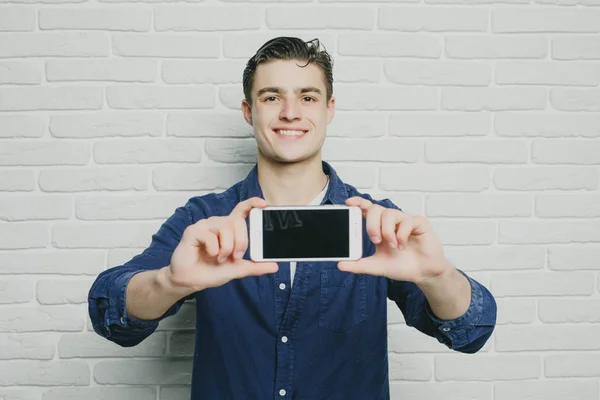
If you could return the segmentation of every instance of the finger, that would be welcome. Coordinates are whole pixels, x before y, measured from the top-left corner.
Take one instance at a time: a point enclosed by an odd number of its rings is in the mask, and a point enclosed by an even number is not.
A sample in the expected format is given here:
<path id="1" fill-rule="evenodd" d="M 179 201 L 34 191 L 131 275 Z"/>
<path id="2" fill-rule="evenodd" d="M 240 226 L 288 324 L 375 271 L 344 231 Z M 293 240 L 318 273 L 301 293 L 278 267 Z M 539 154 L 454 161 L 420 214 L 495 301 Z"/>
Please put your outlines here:
<path id="1" fill-rule="evenodd" d="M 265 200 L 258 197 L 253 197 L 237 204 L 230 214 L 231 217 L 246 219 L 252 208 L 263 208 L 269 205 Z"/>
<path id="2" fill-rule="evenodd" d="M 218 231 L 219 245 L 220 249 L 218 255 L 218 262 L 221 263 L 223 262 L 232 254 L 234 246 L 234 231 L 232 226 L 228 225 L 223 225 Z"/>
<path id="3" fill-rule="evenodd" d="M 219 241 L 217 235 L 210 231 L 205 229 L 198 229 L 195 235 L 195 239 L 197 243 L 201 245 L 206 253 L 210 257 L 216 257 L 219 252 Z"/>
<path id="4" fill-rule="evenodd" d="M 239 219 L 234 220 L 234 246 L 233 250 L 234 258 L 241 259 L 244 255 L 248 246 L 248 238 L 247 225 L 245 219 Z"/>
<path id="5" fill-rule="evenodd" d="M 397 239 L 400 246 L 407 246 L 409 238 L 411 234 L 415 233 L 419 234 L 424 232 L 426 222 L 423 218 L 417 217 L 410 217 L 401 221 L 396 234 Z"/>
<path id="6" fill-rule="evenodd" d="M 383 207 L 376 205 L 372 205 L 368 210 L 366 218 L 366 229 L 368 234 L 370 238 L 373 243 L 377 244 L 381 242 L 381 223 L 382 213 L 385 209 Z"/>
<path id="7" fill-rule="evenodd" d="M 377 276 L 383 276 L 384 272 L 380 262 L 377 262 L 370 257 L 365 257 L 367 258 L 362 258 L 356 261 L 340 261 L 338 264 L 338 268 L 340 271 L 349 272 L 357 274 L 365 274 Z"/>
<path id="8" fill-rule="evenodd" d="M 382 213 L 381 224 L 381 228 L 382 236 L 383 240 L 389 243 L 392 247 L 396 248 L 398 245 L 398 241 L 396 235 L 396 229 L 397 225 L 400 221 L 397 215 L 398 211 L 393 209 L 386 209 Z"/>
<path id="9" fill-rule="evenodd" d="M 362 209 L 361 210 L 363 215 L 363 218 L 367 219 L 367 213 L 369 209 L 373 204 L 372 202 L 359 196 L 355 196 L 346 200 L 346 205 L 349 206 L 357 206 Z"/>
<path id="10" fill-rule="evenodd" d="M 239 260 L 236 262 L 228 265 L 227 267 L 231 277 L 231 279 L 238 279 L 250 276 L 257 276 L 278 272 L 278 264 L 274 262 L 255 262 L 248 260 Z"/>

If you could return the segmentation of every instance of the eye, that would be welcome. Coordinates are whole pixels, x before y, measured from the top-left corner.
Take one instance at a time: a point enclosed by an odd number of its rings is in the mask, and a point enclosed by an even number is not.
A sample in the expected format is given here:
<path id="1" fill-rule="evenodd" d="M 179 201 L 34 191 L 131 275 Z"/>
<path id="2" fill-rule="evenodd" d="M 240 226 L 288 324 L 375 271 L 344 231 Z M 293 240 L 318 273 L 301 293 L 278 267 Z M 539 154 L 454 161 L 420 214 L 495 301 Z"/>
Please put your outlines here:
<path id="1" fill-rule="evenodd" d="M 268 102 L 271 101 L 275 101 L 276 99 L 276 97 L 274 96 L 267 96 L 269 97 L 265 97 L 264 100 L 264 101 Z"/>
<path id="2" fill-rule="evenodd" d="M 317 100 L 312 97 L 306 96 L 302 98 L 304 99 L 303 100 L 310 102 L 313 102 Z"/>

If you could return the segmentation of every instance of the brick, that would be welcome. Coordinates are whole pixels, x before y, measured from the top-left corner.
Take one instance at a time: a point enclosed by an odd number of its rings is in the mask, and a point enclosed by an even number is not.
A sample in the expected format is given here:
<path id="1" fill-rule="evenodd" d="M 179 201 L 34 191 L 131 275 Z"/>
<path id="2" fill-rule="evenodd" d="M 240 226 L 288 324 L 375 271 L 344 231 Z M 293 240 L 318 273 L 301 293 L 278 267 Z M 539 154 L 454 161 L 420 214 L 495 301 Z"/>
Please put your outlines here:
<path id="1" fill-rule="evenodd" d="M 165 82 L 171 84 L 195 84 L 212 83 L 216 84 L 233 83 L 241 84 L 242 80 L 242 76 L 245 64 L 237 60 L 167 60 L 162 62 L 162 77 Z"/>
<path id="2" fill-rule="evenodd" d="M 345 33 L 339 35 L 338 44 L 338 55 L 343 56 L 391 57 L 410 57 L 436 59 L 440 57 L 442 52 L 442 45 L 438 39 L 433 37 L 415 34 L 377 33 L 362 34 L 360 33 Z"/>
<path id="3" fill-rule="evenodd" d="M 195 7 L 174 7 L 170 5 L 155 7 L 154 16 L 154 23 L 156 31 L 207 31 L 256 30 L 261 27 L 262 17 L 261 9 L 253 6 L 222 7 L 202 6 L 201 8 Z"/>
<path id="4" fill-rule="evenodd" d="M 561 298 L 559 299 L 541 299 L 538 304 L 539 310 L 539 318 L 544 323 L 596 323 L 600 322 L 600 299 L 575 299 Z"/>
<path id="5" fill-rule="evenodd" d="M 331 7 L 320 5 L 315 7 L 277 7 L 275 6 L 266 8 L 266 24 L 269 29 L 341 29 L 364 30 L 371 30 L 375 26 L 376 16 L 371 8 L 352 6 Z"/>
<path id="6" fill-rule="evenodd" d="M 570 243 L 600 242 L 600 223 L 593 221 L 550 221 L 538 220 L 536 221 L 510 221 L 500 222 L 499 229 L 499 243 L 520 244 Z"/>
<path id="7" fill-rule="evenodd" d="M 15 222 L 0 224 L 0 235 L 3 239 L 0 243 L 0 249 L 29 249 L 46 247 L 49 243 L 49 231 L 47 225 L 38 223 L 24 223 Z"/>
<path id="8" fill-rule="evenodd" d="M 444 345 L 439 342 L 435 338 L 425 335 L 414 328 L 403 325 L 396 325 L 388 328 L 388 350 L 390 354 L 395 353 L 401 354 L 422 353 L 450 353 L 451 351 Z"/>
<path id="9" fill-rule="evenodd" d="M 102 141 L 94 144 L 94 160 L 99 164 L 138 164 L 172 162 L 199 162 L 202 157 L 202 144 L 198 140 L 174 138 L 167 139 L 150 139 L 146 140 L 142 139 L 128 140 L 123 139 Z"/>
<path id="10" fill-rule="evenodd" d="M 353 83 L 361 83 L 365 82 L 376 83 L 380 82 L 382 68 L 382 64 L 381 60 L 375 60 L 355 58 L 346 58 L 335 62 L 333 69 L 333 75 L 336 82 Z"/>
<path id="11" fill-rule="evenodd" d="M 158 229 L 157 222 L 142 222 L 122 224 L 117 223 L 107 224 L 95 224 L 71 222 L 54 224 L 52 231 L 52 243 L 54 247 L 61 248 L 102 248 L 125 247 L 145 247 L 149 245 L 151 237 Z"/>
<path id="12" fill-rule="evenodd" d="M 244 165 L 240 166 L 214 166 L 172 167 L 168 166 L 160 167 L 156 167 L 153 171 L 153 184 L 156 190 L 160 191 L 173 190 L 206 190 L 225 189 L 245 178 L 252 167 L 251 165 Z"/>
<path id="13" fill-rule="evenodd" d="M 229 112 L 211 111 L 209 112 L 179 113 L 170 113 L 167 122 L 167 133 L 170 136 L 185 137 L 248 137 L 252 136 L 253 128 L 247 124 L 240 112 Z"/>
<path id="14" fill-rule="evenodd" d="M 161 136 L 164 129 L 165 122 L 163 116 L 157 112 L 134 112 L 121 112 L 81 113 L 70 115 L 56 115 L 51 117 L 49 127 L 52 136 L 59 138 L 93 138 L 112 137 Z"/>
<path id="15" fill-rule="evenodd" d="M 30 170 L 5 170 L 0 172 L 0 191 L 12 192 L 19 191 L 33 191 L 36 186 L 34 171 Z"/>
<path id="16" fill-rule="evenodd" d="M 462 221 L 430 220 L 434 230 L 444 245 L 488 245 L 493 243 L 496 238 L 496 226 L 495 222 L 485 221 Z"/>
<path id="17" fill-rule="evenodd" d="M 514 296 L 552 296 L 589 295 L 593 293 L 594 289 L 593 275 L 588 272 L 523 272 L 518 275 L 512 274 L 504 274 L 492 276 L 491 289 L 494 295 L 499 297 Z"/>
<path id="18" fill-rule="evenodd" d="M 245 63 L 249 58 L 253 56 L 258 49 L 269 40 L 281 35 L 263 32 L 249 31 L 247 32 L 224 33 L 223 38 L 223 55 L 227 58 L 243 58 Z M 297 37 L 305 41 L 313 40 L 318 37 L 321 46 L 325 48 L 331 53 L 335 50 L 337 42 L 337 36 L 331 33 L 325 32 L 321 30 L 314 31 L 312 30 L 300 29 L 295 31 L 290 31 L 286 30 L 285 35 Z"/>
<path id="19" fill-rule="evenodd" d="M 105 256 L 104 252 L 94 251 L 40 251 L 22 251 L 24 252 L 13 251 L 5 253 L 0 253 L 0 274 L 61 274 L 90 275 L 94 276 L 104 270 L 105 262 Z"/>
<path id="20" fill-rule="evenodd" d="M 492 400 L 492 383 L 456 383 L 432 384 L 431 382 L 415 383 L 390 382 L 390 394 L 392 399 L 436 399 L 443 398 L 446 400 L 463 400 L 467 399 L 488 400 Z"/>
<path id="21" fill-rule="evenodd" d="M 194 353 L 195 339 L 195 331 L 176 331 L 172 333 L 169 339 L 169 349 L 168 355 L 172 357 L 193 357 Z"/>
<path id="22" fill-rule="evenodd" d="M 177 360 L 143 361 L 139 360 L 133 361 L 120 361 L 104 361 L 97 364 L 94 370 L 94 378 L 97 383 L 104 384 L 167 385 L 188 384 L 191 382 L 192 360 Z"/>
<path id="23" fill-rule="evenodd" d="M 156 388 L 150 387 L 86 387 L 84 388 L 52 388 L 44 391 L 43 400 L 79 400 L 83 398 L 97 400 L 113 400 L 118 399 L 139 400 L 156 399 Z"/>
<path id="24" fill-rule="evenodd" d="M 74 304 L 86 303 L 89 291 L 94 280 L 86 279 L 84 280 L 80 279 L 76 280 L 68 279 L 48 279 L 46 280 L 38 280 L 36 288 L 36 297 L 39 303 L 45 305 Z"/>
<path id="25" fill-rule="evenodd" d="M 327 137 L 334 137 L 370 138 L 385 136 L 387 129 L 387 116 L 381 114 L 375 113 L 336 112 L 335 116 L 327 128 Z"/>
<path id="26" fill-rule="evenodd" d="M 379 23 L 378 27 L 383 30 L 395 30 L 407 32 L 416 32 L 420 31 L 435 32 L 441 32 L 464 31 L 468 32 L 477 31 L 485 32 L 488 28 L 489 10 L 485 9 L 471 8 L 448 8 L 438 7 L 434 8 L 426 7 L 395 7 L 383 6 L 379 8 Z"/>
<path id="27" fill-rule="evenodd" d="M 130 248 L 128 249 L 113 249 L 109 250 L 108 254 L 107 267 L 109 268 L 114 266 L 118 266 L 122 265 L 128 261 L 130 261 L 133 257 L 142 253 L 144 249 L 142 248 Z"/>
<path id="28" fill-rule="evenodd" d="M 106 34 L 98 32 L 46 32 L 42 33 L 23 33 L 7 34 L 0 36 L 0 58 L 7 57 L 103 57 L 109 56 L 110 50 L 110 38 Z"/>
<path id="29" fill-rule="evenodd" d="M 512 37 L 484 35 L 462 35 L 458 36 L 449 36 L 445 38 L 445 51 L 448 58 L 463 59 L 500 59 L 504 58 L 525 59 L 538 59 L 546 57 L 548 48 L 547 39 L 543 37 Z M 529 2 L 529 0 L 523 2 Z"/>
<path id="30" fill-rule="evenodd" d="M 257 160 L 257 145 L 255 139 L 208 139 L 206 142 L 205 149 L 207 156 L 214 161 L 226 163 L 255 163 Z"/>
<path id="31" fill-rule="evenodd" d="M 396 303 L 391 301 L 388 298 L 387 303 L 388 325 L 397 324 L 404 324 L 406 323 L 403 315 Z"/>
<path id="32" fill-rule="evenodd" d="M 491 81 L 491 66 L 487 64 L 471 62 L 470 63 L 453 61 L 449 62 L 417 62 L 395 61 L 388 61 L 385 65 L 384 69 L 385 75 L 390 82 L 394 83 L 407 85 L 460 86 L 488 86 Z"/>
<path id="33" fill-rule="evenodd" d="M 600 32 L 600 11 L 596 10 L 547 8 L 547 9 L 532 8 L 526 9 L 518 8 L 520 9 L 497 9 L 492 12 L 492 31 L 495 33 L 565 33 L 569 32 L 586 33 L 591 33 Z"/>
<path id="34" fill-rule="evenodd" d="M 491 123 L 491 117 L 489 113 L 446 113 L 442 112 L 426 113 L 395 113 L 390 115 L 389 128 L 389 134 L 393 136 L 400 136 L 405 137 L 414 136 L 418 137 L 429 136 L 456 137 L 454 136 L 481 136 L 489 134 Z"/>
<path id="35" fill-rule="evenodd" d="M 41 196 L 30 196 L 8 197 L 0 198 L 0 220 L 16 221 L 37 220 L 65 219 L 69 219 L 72 214 L 73 204 L 70 198 L 63 196 Z"/>
<path id="36" fill-rule="evenodd" d="M 10 114 L 6 115 L 0 115 L 0 138 L 39 138 L 43 136 L 47 125 L 47 119 L 41 116 L 33 115 L 23 115 Z"/>
<path id="37" fill-rule="evenodd" d="M 220 50 L 219 38 L 215 36 L 207 36 L 172 34 L 151 34 L 116 34 L 112 36 L 112 42 L 113 52 L 115 56 L 138 57 L 181 58 L 219 58 Z"/>
<path id="38" fill-rule="evenodd" d="M 536 215 L 542 217 L 564 217 L 587 218 L 600 217 L 600 196 L 596 195 L 578 194 L 577 196 L 569 195 L 540 195 L 536 197 Z"/>
<path id="39" fill-rule="evenodd" d="M 496 298 L 497 306 L 497 325 L 514 324 L 528 324 L 534 322 L 536 315 L 536 305 L 534 299 L 508 298 Z"/>
<path id="40" fill-rule="evenodd" d="M 61 192 L 74 192 L 102 190 L 116 191 L 125 190 L 146 190 L 148 186 L 148 177 L 149 171 L 144 169 L 128 167 L 104 167 L 98 168 L 60 169 L 43 170 L 40 172 L 39 181 L 40 188 L 44 191 Z"/>
<path id="41" fill-rule="evenodd" d="M 241 110 L 241 103 L 244 96 L 242 87 L 239 85 L 234 86 L 221 86 L 219 89 L 219 100 L 221 104 L 227 108 L 235 110 Z"/>
<path id="42" fill-rule="evenodd" d="M 500 352 L 511 351 L 537 351 L 560 350 L 598 350 L 600 346 L 596 338 L 600 332 L 600 327 L 591 325 L 580 326 L 542 325 L 535 326 L 517 325 L 497 326 L 495 333 L 495 349 Z"/>
<path id="43" fill-rule="evenodd" d="M 478 4 L 476 5 L 483 4 L 509 3 L 514 4 L 529 4 L 531 0 L 425 0 L 425 3 L 434 4 Z"/>
<path id="44" fill-rule="evenodd" d="M 600 89 L 574 89 L 558 88 L 550 90 L 550 102 L 553 108 L 563 111 L 585 111 L 596 112 L 600 111 Z"/>
<path id="45" fill-rule="evenodd" d="M 195 302 L 188 302 L 183 305 L 178 313 L 168 318 L 162 320 L 159 325 L 157 329 L 159 331 L 171 331 L 192 330 L 196 328 L 196 306 Z"/>
<path id="46" fill-rule="evenodd" d="M 521 190 L 525 191 L 540 190 L 565 190 L 594 189 L 598 188 L 599 175 L 597 170 L 591 168 L 581 167 L 499 167 L 494 172 L 494 185 L 501 190 Z"/>
<path id="47" fill-rule="evenodd" d="M 323 157 L 332 161 L 374 161 L 387 162 L 414 163 L 420 160 L 422 152 L 423 142 L 415 140 L 385 139 L 379 139 L 375 141 L 371 139 L 327 139 L 322 149 Z"/>
<path id="48" fill-rule="evenodd" d="M 587 244 L 584 246 L 571 246 L 567 247 L 551 246 L 548 249 L 548 268 L 552 270 L 598 270 L 598 261 L 600 258 L 600 247 Z"/>
<path id="49" fill-rule="evenodd" d="M 0 152 L 0 165 L 34 165 L 38 166 L 57 165 L 84 165 L 89 162 L 91 154 L 89 144 L 76 142 L 67 142 L 52 140 L 35 140 L 33 141 L 16 141 L 3 143 Z"/>
<path id="50" fill-rule="evenodd" d="M 409 166 L 407 167 L 382 167 L 380 173 L 380 189 L 385 190 L 437 192 L 444 191 L 471 192 L 479 192 L 488 188 L 490 184 L 490 172 L 489 168 L 482 166 L 462 166 L 458 167 L 452 166 Z"/>
<path id="51" fill-rule="evenodd" d="M 595 400 L 599 397 L 598 383 L 594 381 L 562 381 L 540 380 L 541 381 L 518 382 L 503 382 L 499 383 L 494 386 L 494 400 L 509 400 L 517 398 L 526 399 L 565 400 Z"/>
<path id="52" fill-rule="evenodd" d="M 600 2 L 597 0 L 535 0 L 536 3 L 543 4 L 553 4 L 562 6 L 564 5 L 571 6 L 569 5 L 574 5 L 595 6 L 600 5 Z"/>
<path id="53" fill-rule="evenodd" d="M 89 358 L 124 357 L 159 357 L 164 356 L 166 347 L 166 339 L 164 333 L 154 333 L 136 346 L 124 348 L 99 336 L 95 333 L 91 332 L 87 333 L 63 334 L 58 344 L 58 354 L 61 359 L 77 358 L 84 357 Z"/>
<path id="54" fill-rule="evenodd" d="M 377 174 L 376 172 L 376 168 L 350 165 L 340 165 L 335 162 L 331 162 L 331 164 L 335 169 L 339 176 L 343 178 L 344 182 L 349 184 L 359 189 L 370 189 L 375 187 Z"/>
<path id="55" fill-rule="evenodd" d="M 150 195 L 124 196 L 98 196 L 98 195 L 82 197 L 78 198 L 76 204 L 76 214 L 78 219 L 85 220 L 134 220 L 147 219 L 168 218 L 174 213 L 175 209 L 187 203 L 188 195 L 162 195 L 152 194 Z"/>
<path id="56" fill-rule="evenodd" d="M 55 337 L 47 333 L 43 334 L 35 333 L 33 334 L 0 334 L 0 351 L 3 360 L 26 359 L 49 360 L 54 357 L 55 349 Z M 2 396 L 1 391 L 0 396 Z"/>
<path id="57" fill-rule="evenodd" d="M 9 8 L 3 8 L 2 12 L 0 15 L 0 32 L 5 31 L 5 32 L 34 31 L 36 24 L 36 13 L 34 9 L 26 7 L 13 6 Z"/>
<path id="58" fill-rule="evenodd" d="M 409 381 L 429 381 L 433 376 L 433 367 L 430 361 L 421 357 L 401 355 L 392 353 L 388 355 L 389 367 L 389 379 L 392 381 L 396 380 Z"/>
<path id="59" fill-rule="evenodd" d="M 545 359 L 545 368 L 546 376 L 551 378 L 570 377 L 600 377 L 600 356 L 597 354 L 559 354 L 555 355 L 548 355 Z"/>
<path id="60" fill-rule="evenodd" d="M 38 389 L 32 387 L 20 389 L 12 389 L 10 388 L 6 389 L 0 387 L 0 396 L 5 396 L 0 398 L 7 400 L 39 400 L 41 395 Z"/>
<path id="61" fill-rule="evenodd" d="M 559 63 L 555 62 L 521 61 L 519 62 L 501 62 L 497 64 L 495 69 L 496 83 L 502 85 L 513 85 L 517 84 L 530 85 L 590 86 L 597 86 L 600 82 L 600 70 L 597 66 L 584 63 Z"/>
<path id="62" fill-rule="evenodd" d="M 39 25 L 42 30 L 65 30 L 69 29 L 80 30 L 97 30 L 124 31 L 145 32 L 150 30 L 152 14 L 150 9 L 103 8 L 91 7 L 85 8 L 55 8 L 41 9 L 39 12 Z"/>
<path id="63" fill-rule="evenodd" d="M 442 90 L 442 108 L 446 110 L 459 111 L 483 111 L 534 110 L 546 109 L 546 90 L 542 88 L 447 88 Z"/>
<path id="64" fill-rule="evenodd" d="M 460 269 L 465 271 L 522 270 L 540 269 L 544 268 L 545 262 L 545 248 L 532 246 L 494 246 L 492 247 L 449 247 L 446 251 L 447 257 Z"/>
<path id="65" fill-rule="evenodd" d="M 0 332 L 13 332 L 17 333 L 28 332 L 65 331 L 82 331 L 84 323 L 83 312 L 82 308 L 59 306 L 44 306 L 34 307 L 27 305 L 19 306 L 3 307 L 3 311 L 0 315 Z M 6 371 L 5 367 L 0 370 Z"/>
<path id="66" fill-rule="evenodd" d="M 430 217 L 526 217 L 531 215 L 531 199 L 527 195 L 497 194 L 478 194 L 474 195 L 466 194 L 446 194 L 442 195 L 431 195 L 426 198 L 426 214 Z"/>
<path id="67" fill-rule="evenodd" d="M 571 137 L 575 136 L 590 137 L 600 137 L 600 115 L 588 114 L 577 114 L 573 115 L 565 114 L 517 113 L 496 113 L 494 130 L 499 136 L 522 137 L 528 136 L 533 137 L 537 136 L 553 138 L 558 137 Z"/>
<path id="68" fill-rule="evenodd" d="M 90 381 L 90 371 L 86 362 L 82 361 L 22 361 L 0 361 L 0 369 L 3 373 L 0 377 L 0 386 L 24 385 L 35 386 L 82 386 L 89 385 Z"/>
<path id="69" fill-rule="evenodd" d="M 93 87 L 72 86 L 68 87 L 12 87 L 4 88 L 0 96 L 0 111 L 23 111 L 46 110 L 83 110 L 98 109 L 102 108 L 103 102 L 103 90 L 99 87 Z"/>
<path id="70" fill-rule="evenodd" d="M 27 279 L 13 278 L 5 278 L 0 281 L 0 304 L 23 303 L 27 303 L 33 300 L 34 284 L 31 280 Z"/>
<path id="71" fill-rule="evenodd" d="M 515 380 L 535 379 L 540 377 L 542 368 L 542 360 L 540 356 L 525 355 L 481 355 L 477 357 L 465 354 L 455 354 L 444 356 L 435 356 L 435 375 L 436 381 L 446 381 L 450 380 L 459 381 L 492 381 Z"/>
<path id="72" fill-rule="evenodd" d="M 527 163 L 529 156 L 529 151 L 527 143 L 521 141 L 501 140 L 493 140 L 469 139 L 465 140 L 455 139 L 437 139 L 434 141 L 427 141 L 425 144 L 425 161 L 432 163 L 461 163 L 466 162 L 475 163 L 512 164 Z"/>
<path id="73" fill-rule="evenodd" d="M 191 395 L 191 386 L 178 387 L 160 387 L 160 399 L 177 400 L 189 400 Z M 229 1 L 231 0 L 226 0 Z"/>
<path id="74" fill-rule="evenodd" d="M 46 64 L 46 76 L 48 81 L 98 81 L 121 82 L 152 82 L 156 80 L 157 62 L 155 61 L 140 59 L 141 60 L 131 59 L 124 60 L 118 59 L 108 59 L 106 60 L 49 60 Z"/>
<path id="75" fill-rule="evenodd" d="M 600 37 L 588 36 L 590 37 L 557 37 L 552 40 L 552 58 L 559 60 L 600 60 Z"/>
<path id="76" fill-rule="evenodd" d="M 436 88 L 425 87 L 405 87 L 371 86 L 353 85 L 351 86 L 339 86 L 336 88 L 338 100 L 335 107 L 340 110 L 353 111 L 380 110 L 435 110 L 439 102 L 438 93 Z"/>
<path id="77" fill-rule="evenodd" d="M 38 62 L 26 60 L 28 61 L 4 61 L 0 62 L 0 84 L 11 84 L 34 85 L 40 84 L 42 79 L 42 71 Z"/>
<path id="78" fill-rule="evenodd" d="M 213 108 L 215 104 L 215 89 L 212 87 L 168 87 L 156 86 L 152 87 L 140 86 L 113 86 L 107 88 L 107 100 L 110 107 L 116 109 L 186 109 Z"/>

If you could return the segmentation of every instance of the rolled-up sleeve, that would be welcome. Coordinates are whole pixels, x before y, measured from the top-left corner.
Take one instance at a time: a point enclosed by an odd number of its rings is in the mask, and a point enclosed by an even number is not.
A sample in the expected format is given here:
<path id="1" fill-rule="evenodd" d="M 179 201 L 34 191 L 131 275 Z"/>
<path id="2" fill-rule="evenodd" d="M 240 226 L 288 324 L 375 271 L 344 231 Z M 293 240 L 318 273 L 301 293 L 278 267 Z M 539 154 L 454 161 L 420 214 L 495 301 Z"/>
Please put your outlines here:
<path id="1" fill-rule="evenodd" d="M 156 320 L 146 321 L 139 320 L 127 314 L 126 307 L 126 298 L 127 286 L 130 280 L 135 274 L 149 270 L 159 269 L 169 265 L 171 257 L 181 238 L 185 229 L 192 221 L 189 210 L 185 206 L 177 209 L 171 217 L 163 223 L 157 232 L 153 234 L 150 246 L 141 253 L 123 265 L 111 268 L 103 272 L 97 277 L 90 290 L 88 296 L 89 313 L 94 331 L 100 335 L 124 347 L 134 346 L 142 341 L 156 330 L 160 320 L 176 313 L 187 299 L 193 298 L 194 294 L 182 299 L 175 304 L 162 316 Z"/>

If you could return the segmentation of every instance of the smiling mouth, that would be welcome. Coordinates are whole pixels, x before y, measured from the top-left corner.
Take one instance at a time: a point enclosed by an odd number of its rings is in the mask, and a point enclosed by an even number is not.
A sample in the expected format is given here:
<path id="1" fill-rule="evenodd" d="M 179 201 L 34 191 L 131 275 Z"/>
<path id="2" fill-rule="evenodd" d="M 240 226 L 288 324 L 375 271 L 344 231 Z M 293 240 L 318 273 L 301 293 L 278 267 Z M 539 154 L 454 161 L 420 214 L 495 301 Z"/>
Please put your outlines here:
<path id="1" fill-rule="evenodd" d="M 272 130 L 278 135 L 288 137 L 300 137 L 304 135 L 304 134 L 308 132 L 304 130 L 297 130 L 277 129 Z"/>

